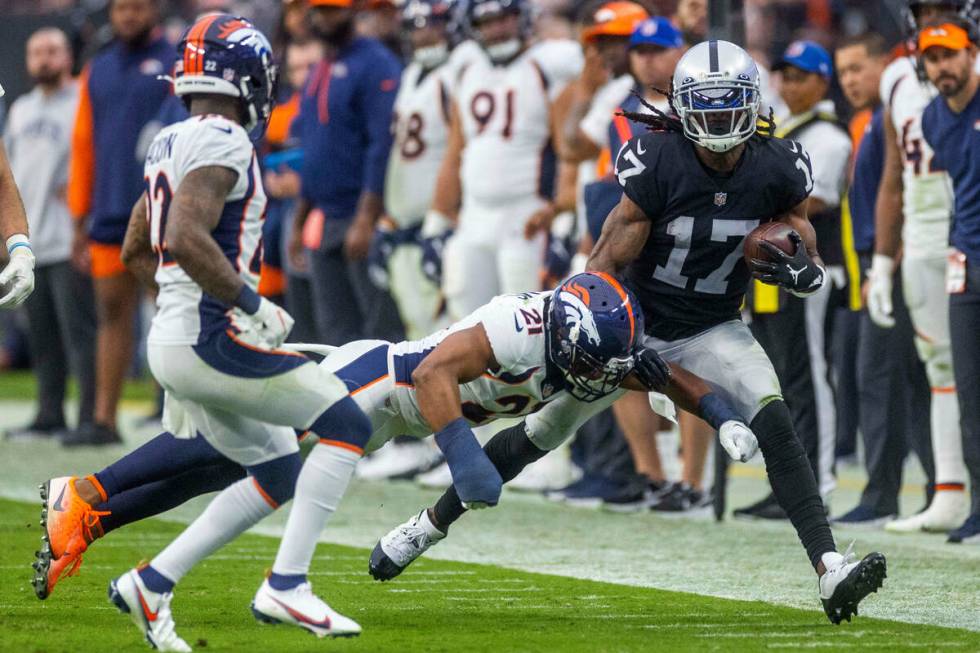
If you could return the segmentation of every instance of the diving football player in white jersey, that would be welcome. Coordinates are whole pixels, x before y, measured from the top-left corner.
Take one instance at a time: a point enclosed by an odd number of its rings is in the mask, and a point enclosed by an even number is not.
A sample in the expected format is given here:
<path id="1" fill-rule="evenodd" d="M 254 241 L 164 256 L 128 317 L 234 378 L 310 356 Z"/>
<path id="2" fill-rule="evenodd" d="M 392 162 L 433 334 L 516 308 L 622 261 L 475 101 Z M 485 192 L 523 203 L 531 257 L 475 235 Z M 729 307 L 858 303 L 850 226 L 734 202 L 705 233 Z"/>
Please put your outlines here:
<path id="1" fill-rule="evenodd" d="M 443 251 L 442 286 L 451 319 L 461 319 L 499 293 L 514 293 L 540 287 L 540 270 L 543 261 L 547 222 L 540 217 L 548 213 L 556 175 L 556 159 L 550 142 L 555 131 L 551 102 L 582 67 L 581 47 L 575 42 L 550 40 L 529 46 L 530 18 L 528 0 L 473 0 L 466 7 L 466 21 L 470 32 L 482 48 L 481 56 L 461 69 L 450 113 L 450 135 L 430 213 L 426 217 L 423 235 L 431 239 L 455 225 L 456 230 Z"/>
<path id="2" fill-rule="evenodd" d="M 964 464 L 949 331 L 949 299 L 944 287 L 953 192 L 947 173 L 934 167 L 932 150 L 922 135 L 922 113 L 937 92 L 931 84 L 920 77 L 914 56 L 897 58 L 883 73 L 880 96 L 885 103 L 885 162 L 876 211 L 875 253 L 869 273 L 868 308 L 871 319 L 882 328 L 894 325 L 892 313 L 892 277 L 900 254 L 904 297 L 915 332 L 915 341 L 920 359 L 924 362 L 932 390 L 931 407 L 931 434 L 935 468 L 935 494 L 927 510 L 886 524 L 885 529 L 893 532 L 948 531 L 960 525 L 968 512 L 968 497 L 965 492 L 966 470 Z M 913 29 L 965 8 L 965 0 L 910 0 L 907 13 Z"/>
<path id="3" fill-rule="evenodd" d="M 293 322 L 287 313 L 256 293 L 262 244 L 261 233 L 266 201 L 249 132 L 261 133 L 271 111 L 277 72 L 268 40 L 247 21 L 227 14 L 211 14 L 198 21 L 182 36 L 173 89 L 187 104 L 191 118 L 161 130 L 149 149 L 145 165 L 146 189 L 144 211 L 134 210 L 125 244 L 126 261 L 142 269 L 154 266 L 158 309 L 147 340 L 151 371 L 166 393 L 163 425 L 177 437 L 204 437 L 218 452 L 246 469 L 248 476 L 224 489 L 197 520 L 147 565 L 129 571 L 110 583 L 110 599 L 122 612 L 128 613 L 147 640 L 158 650 L 189 651 L 190 647 L 177 635 L 170 607 L 174 585 L 197 563 L 291 499 L 301 463 L 294 428 L 331 436 L 340 450 L 365 444 L 370 434 L 370 424 L 338 378 L 303 356 L 275 349 L 287 336 Z M 332 634 L 358 634 L 360 626 L 340 615 L 332 614 Z"/>
<path id="4" fill-rule="evenodd" d="M 553 291 L 500 296 L 449 328 L 421 340 L 393 344 L 385 341 L 356 341 L 334 351 L 322 364 L 345 382 L 354 400 L 371 418 L 374 433 L 367 448 L 377 447 L 395 435 L 426 437 L 432 433 L 448 459 L 454 480 L 449 496 L 457 517 L 466 509 L 495 505 L 503 483 L 570 437 L 588 419 L 605 408 L 628 389 L 663 391 L 685 409 L 698 413 L 719 429 L 721 443 L 734 459 L 745 461 L 756 452 L 756 438 L 727 402 L 714 393 L 707 383 L 676 366 L 669 367 L 651 350 L 635 346 L 643 332 L 643 318 L 633 295 L 608 275 L 585 273 L 573 277 Z M 332 473 L 339 450 L 317 446 L 306 460 L 296 487 L 296 495 L 271 576 L 260 587 L 253 602 L 253 612 L 260 621 L 291 623 L 322 636 L 330 627 L 330 609 L 312 593 L 306 578 L 318 537 L 346 490 L 347 480 Z M 389 538 L 377 546 L 371 560 L 371 573 L 379 578 L 395 576 L 407 563 L 403 546 Z M 501 418 L 526 416 L 526 420 L 495 435 L 483 450 L 494 465 L 489 470 L 475 468 L 471 462 L 482 452 L 476 447 L 471 428 Z M 432 532 L 416 557 L 440 536 L 425 511 L 410 521 L 418 532 Z"/>

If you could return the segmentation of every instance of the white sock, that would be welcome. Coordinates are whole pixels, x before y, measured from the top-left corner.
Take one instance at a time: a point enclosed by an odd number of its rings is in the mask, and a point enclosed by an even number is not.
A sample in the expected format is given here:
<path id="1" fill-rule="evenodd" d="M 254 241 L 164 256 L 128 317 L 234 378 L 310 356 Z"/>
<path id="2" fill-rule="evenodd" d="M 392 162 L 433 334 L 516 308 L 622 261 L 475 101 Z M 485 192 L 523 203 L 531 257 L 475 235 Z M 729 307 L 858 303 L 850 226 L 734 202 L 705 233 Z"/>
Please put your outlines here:
<path id="1" fill-rule="evenodd" d="M 966 481 L 966 472 L 964 463 L 960 425 L 960 414 L 957 394 L 944 388 L 933 389 L 931 400 L 931 417 L 932 445 L 935 469 L 935 480 L 937 484 L 958 483 L 963 485 Z"/>
<path id="2" fill-rule="evenodd" d="M 232 540 L 275 510 L 265 498 L 252 477 L 247 477 L 230 486 L 215 497 L 202 514 L 193 522 L 168 546 L 152 560 L 151 567 L 176 583 L 198 562 Z"/>
<path id="3" fill-rule="evenodd" d="M 281 575 L 305 575 L 308 571 L 319 538 L 329 518 L 335 511 L 345 493 L 357 462 L 362 456 L 354 451 L 327 444 L 321 443 L 316 445 L 304 463 L 298 479 L 292 506 L 285 530 L 273 567 L 273 573 Z"/>

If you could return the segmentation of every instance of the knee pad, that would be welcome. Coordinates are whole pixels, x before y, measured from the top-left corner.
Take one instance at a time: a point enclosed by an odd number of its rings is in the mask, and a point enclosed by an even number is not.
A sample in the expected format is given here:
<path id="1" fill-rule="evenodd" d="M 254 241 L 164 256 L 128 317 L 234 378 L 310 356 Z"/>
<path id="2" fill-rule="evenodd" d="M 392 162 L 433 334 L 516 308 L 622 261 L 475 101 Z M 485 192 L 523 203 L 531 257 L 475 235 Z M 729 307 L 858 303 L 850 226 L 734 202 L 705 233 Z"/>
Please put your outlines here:
<path id="1" fill-rule="evenodd" d="M 951 348 L 949 344 L 939 345 L 928 341 L 917 335 L 915 339 L 916 348 L 920 359 L 925 364 L 927 377 L 932 388 L 945 388 L 955 385 Z"/>
<path id="2" fill-rule="evenodd" d="M 293 496 L 297 479 L 302 465 L 302 459 L 298 451 L 267 462 L 248 467 L 247 471 L 262 491 L 277 507 L 291 500 Z"/>
<path id="3" fill-rule="evenodd" d="M 346 396 L 332 405 L 317 418 L 309 429 L 322 439 L 337 441 L 351 445 L 362 451 L 367 444 L 372 434 L 373 428 L 370 420 L 350 396 Z"/>

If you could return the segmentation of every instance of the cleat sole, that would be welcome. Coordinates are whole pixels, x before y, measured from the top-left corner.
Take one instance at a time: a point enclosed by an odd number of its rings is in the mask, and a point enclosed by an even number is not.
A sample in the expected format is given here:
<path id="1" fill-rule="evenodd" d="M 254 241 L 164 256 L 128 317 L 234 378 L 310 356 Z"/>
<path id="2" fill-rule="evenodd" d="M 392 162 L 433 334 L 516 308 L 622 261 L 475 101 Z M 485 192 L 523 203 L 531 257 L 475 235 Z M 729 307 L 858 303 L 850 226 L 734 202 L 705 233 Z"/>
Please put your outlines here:
<path id="1" fill-rule="evenodd" d="M 852 616 L 858 615 L 858 605 L 868 594 L 875 593 L 882 587 L 884 579 L 887 578 L 885 557 L 879 553 L 875 552 L 867 555 L 861 562 L 836 589 L 833 596 L 829 599 L 823 601 L 825 612 L 832 623 L 838 625 L 845 619 L 850 623 Z"/>

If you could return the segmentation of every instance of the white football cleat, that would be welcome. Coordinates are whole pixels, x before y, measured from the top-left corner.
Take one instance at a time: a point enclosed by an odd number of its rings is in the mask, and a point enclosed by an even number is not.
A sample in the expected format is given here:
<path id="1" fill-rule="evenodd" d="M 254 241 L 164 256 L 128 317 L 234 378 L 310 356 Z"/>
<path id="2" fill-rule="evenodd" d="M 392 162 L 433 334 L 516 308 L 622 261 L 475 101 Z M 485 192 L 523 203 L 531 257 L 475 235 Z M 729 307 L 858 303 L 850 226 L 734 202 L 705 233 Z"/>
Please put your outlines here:
<path id="1" fill-rule="evenodd" d="M 145 586 L 136 569 L 133 569 L 109 583 L 108 598 L 122 613 L 129 614 L 132 621 L 140 630 L 149 644 L 157 650 L 188 653 L 193 650 L 185 641 L 176 634 L 170 605 L 173 598 L 173 593 L 157 593 L 150 590 Z"/>
<path id="2" fill-rule="evenodd" d="M 844 555 L 834 552 L 824 553 L 821 559 L 827 571 L 818 580 L 819 593 L 825 612 L 832 623 L 839 624 L 846 619 L 849 623 L 852 616 L 858 614 L 858 604 L 870 593 L 877 592 L 886 577 L 886 560 L 882 554 L 876 552 L 870 553 L 858 562 L 852 552 L 853 543 L 850 544 Z"/>
<path id="3" fill-rule="evenodd" d="M 423 510 L 404 523 L 398 526 L 381 538 L 370 555 L 369 572 L 376 580 L 384 581 L 390 580 L 398 575 L 411 563 L 437 542 L 445 538 L 446 534 L 435 527 L 429 519 L 427 510 Z"/>
<path id="4" fill-rule="evenodd" d="M 936 492 L 931 503 L 927 509 L 915 515 L 889 522 L 884 526 L 885 530 L 893 533 L 928 532 L 947 532 L 954 529 L 961 524 L 969 512 L 969 502 L 966 493 L 961 490 L 944 490 Z"/>
<path id="5" fill-rule="evenodd" d="M 251 604 L 252 613 L 259 622 L 270 624 L 289 623 L 307 630 L 319 638 L 328 637 L 354 637 L 359 635 L 362 629 L 357 623 L 333 610 L 328 604 L 314 594 L 310 582 L 305 582 L 289 590 L 275 590 L 266 579 L 260 587 Z"/>
<path id="6" fill-rule="evenodd" d="M 366 480 L 403 479 L 409 479 L 429 470 L 442 461 L 443 457 L 440 451 L 428 441 L 420 441 L 407 443 L 390 442 L 368 457 L 359 461 L 355 471 L 357 478 Z"/>
<path id="7" fill-rule="evenodd" d="M 452 476 L 448 464 L 444 462 L 428 472 L 418 475 L 415 479 L 416 483 L 424 488 L 431 489 L 445 490 L 453 484 Z"/>

